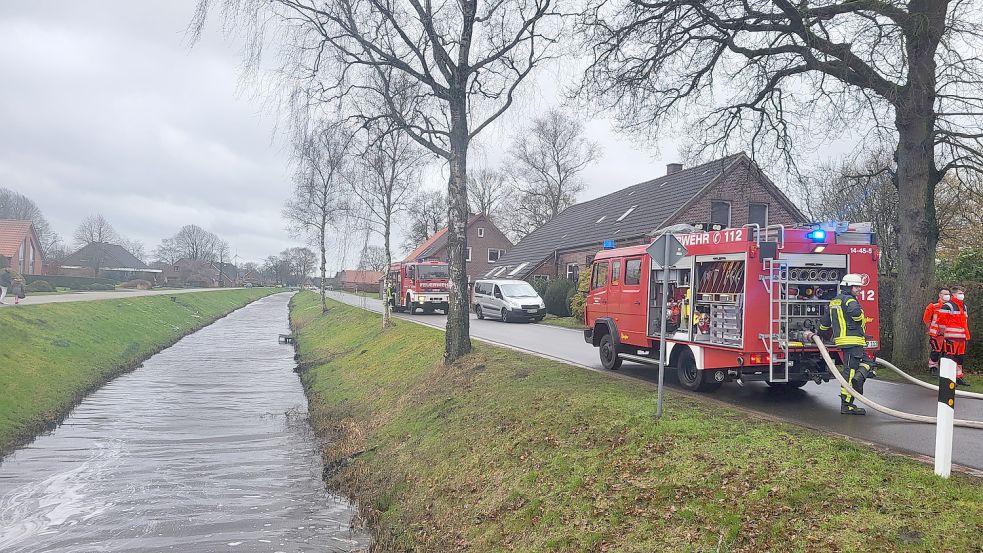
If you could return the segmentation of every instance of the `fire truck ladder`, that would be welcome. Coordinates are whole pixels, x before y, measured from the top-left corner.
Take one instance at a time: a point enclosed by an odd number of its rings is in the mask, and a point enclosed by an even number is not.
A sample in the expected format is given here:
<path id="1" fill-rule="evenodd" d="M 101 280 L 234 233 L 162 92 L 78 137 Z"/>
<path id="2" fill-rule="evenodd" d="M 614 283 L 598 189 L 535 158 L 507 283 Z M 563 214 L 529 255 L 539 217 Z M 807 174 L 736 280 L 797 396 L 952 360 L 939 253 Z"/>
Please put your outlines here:
<path id="1" fill-rule="evenodd" d="M 769 334 L 758 334 L 769 356 L 769 382 L 789 382 L 788 351 L 789 307 L 787 299 L 788 281 L 788 263 L 783 260 L 770 258 L 764 260 L 764 269 L 766 274 L 761 277 L 762 282 L 769 294 Z"/>

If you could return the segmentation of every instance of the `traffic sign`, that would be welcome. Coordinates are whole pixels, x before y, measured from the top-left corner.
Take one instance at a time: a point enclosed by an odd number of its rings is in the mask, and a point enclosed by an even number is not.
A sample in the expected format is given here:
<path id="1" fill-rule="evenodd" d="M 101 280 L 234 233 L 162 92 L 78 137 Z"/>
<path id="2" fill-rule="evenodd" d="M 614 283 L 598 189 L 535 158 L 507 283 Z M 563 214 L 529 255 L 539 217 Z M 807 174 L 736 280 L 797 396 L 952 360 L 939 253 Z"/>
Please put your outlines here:
<path id="1" fill-rule="evenodd" d="M 676 262 L 687 254 L 687 248 L 672 234 L 667 232 L 663 234 L 646 248 L 647 253 L 651 256 L 654 266 L 662 267 L 674 265 Z"/>

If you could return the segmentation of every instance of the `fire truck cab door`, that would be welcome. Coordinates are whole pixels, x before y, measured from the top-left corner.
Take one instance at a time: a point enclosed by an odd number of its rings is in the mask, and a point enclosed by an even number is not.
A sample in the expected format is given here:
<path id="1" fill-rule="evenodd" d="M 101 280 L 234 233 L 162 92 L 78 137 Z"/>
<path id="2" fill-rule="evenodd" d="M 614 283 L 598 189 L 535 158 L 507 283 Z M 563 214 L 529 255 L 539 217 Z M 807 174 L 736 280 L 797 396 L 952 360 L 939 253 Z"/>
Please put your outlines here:
<path id="1" fill-rule="evenodd" d="M 608 304 L 608 280 L 610 264 L 608 260 L 595 261 L 592 270 L 590 289 L 586 304 L 587 319 L 592 325 L 595 318 L 609 315 Z"/>

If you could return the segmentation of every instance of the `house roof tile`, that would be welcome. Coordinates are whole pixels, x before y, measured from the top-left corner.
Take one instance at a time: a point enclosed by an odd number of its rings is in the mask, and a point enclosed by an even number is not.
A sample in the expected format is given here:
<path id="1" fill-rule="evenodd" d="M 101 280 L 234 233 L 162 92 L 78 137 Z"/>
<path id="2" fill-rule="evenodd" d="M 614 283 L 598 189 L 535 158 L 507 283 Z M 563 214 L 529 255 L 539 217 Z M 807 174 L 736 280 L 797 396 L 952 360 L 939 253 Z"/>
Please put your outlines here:
<path id="1" fill-rule="evenodd" d="M 16 256 L 21 243 L 31 230 L 32 224 L 31 220 L 0 220 L 0 255 L 5 257 L 12 258 Z"/>
<path id="2" fill-rule="evenodd" d="M 150 269 L 147 265 L 121 246 L 114 244 L 94 242 L 84 246 L 64 259 L 60 265 L 67 266 L 92 267 L 94 260 L 98 260 L 99 269 L 124 269 L 143 270 Z"/>

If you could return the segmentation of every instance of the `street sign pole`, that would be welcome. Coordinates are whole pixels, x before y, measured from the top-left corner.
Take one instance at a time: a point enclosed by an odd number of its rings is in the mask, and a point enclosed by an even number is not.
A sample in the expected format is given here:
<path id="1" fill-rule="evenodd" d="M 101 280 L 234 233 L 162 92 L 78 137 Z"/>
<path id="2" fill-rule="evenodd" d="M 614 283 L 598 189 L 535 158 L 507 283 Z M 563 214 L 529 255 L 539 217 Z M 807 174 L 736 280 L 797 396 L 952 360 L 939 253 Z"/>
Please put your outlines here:
<path id="1" fill-rule="evenodd" d="M 667 332 L 669 270 L 676 262 L 687 254 L 687 250 L 671 232 L 666 231 L 646 248 L 654 268 L 656 264 L 662 267 L 663 272 L 660 315 L 661 317 L 659 371 L 657 394 L 657 410 L 656 417 L 661 418 L 663 407 L 663 393 L 667 346 L 666 344 Z"/>
<path id="2" fill-rule="evenodd" d="M 657 419 L 661 418 L 663 409 L 663 390 L 666 359 L 667 307 L 669 276 L 670 242 L 668 233 L 664 235 L 664 244 L 663 281 L 661 299 L 661 320 L 660 343 L 659 371 L 657 393 L 657 410 L 656 415 Z"/>

